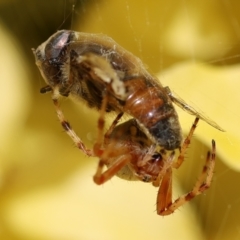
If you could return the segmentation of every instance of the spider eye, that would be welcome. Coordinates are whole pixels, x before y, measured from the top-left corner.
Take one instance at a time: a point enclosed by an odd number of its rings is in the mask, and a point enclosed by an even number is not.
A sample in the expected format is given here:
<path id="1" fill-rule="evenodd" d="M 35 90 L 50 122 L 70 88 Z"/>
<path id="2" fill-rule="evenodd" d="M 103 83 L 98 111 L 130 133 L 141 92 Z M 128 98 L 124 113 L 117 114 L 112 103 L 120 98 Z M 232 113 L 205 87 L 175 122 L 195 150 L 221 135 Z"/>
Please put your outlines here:
<path id="1" fill-rule="evenodd" d="M 162 155 L 160 153 L 156 152 L 152 155 L 152 159 L 151 160 L 155 162 L 157 161 L 161 161 L 162 159 Z"/>

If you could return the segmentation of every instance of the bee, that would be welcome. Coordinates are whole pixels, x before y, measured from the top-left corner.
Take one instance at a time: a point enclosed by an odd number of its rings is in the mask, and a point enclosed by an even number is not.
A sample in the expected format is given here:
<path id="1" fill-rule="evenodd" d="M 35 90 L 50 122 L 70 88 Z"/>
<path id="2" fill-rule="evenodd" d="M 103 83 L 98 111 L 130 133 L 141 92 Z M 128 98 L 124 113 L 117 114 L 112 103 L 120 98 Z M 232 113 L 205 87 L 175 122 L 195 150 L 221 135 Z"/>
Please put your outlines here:
<path id="1" fill-rule="evenodd" d="M 170 188 L 171 182 L 172 168 L 178 168 L 182 163 L 193 132 L 199 119 L 203 120 L 219 130 L 224 131 L 215 122 L 199 113 L 180 98 L 173 94 L 169 87 L 163 87 L 159 81 L 147 71 L 140 59 L 120 46 L 111 38 L 102 34 L 81 33 L 69 30 L 62 30 L 57 32 L 33 51 L 37 65 L 47 85 L 40 90 L 41 93 L 52 92 L 52 99 L 59 119 L 63 128 L 72 139 L 77 147 L 89 156 L 99 157 L 99 166 L 93 180 L 98 184 L 102 184 L 114 175 L 125 176 L 130 179 L 137 179 L 147 182 L 153 182 L 154 185 L 159 186 L 158 201 L 164 204 L 157 204 L 158 213 L 162 215 L 168 215 L 176 209 L 175 204 L 170 202 L 171 194 Z M 85 102 L 90 108 L 94 108 L 99 111 L 97 139 L 92 149 L 88 149 L 66 120 L 58 102 L 61 97 L 68 97 Z M 187 138 L 183 141 L 181 126 L 173 103 L 189 113 L 196 116 L 195 122 Z M 105 116 L 106 112 L 114 112 L 117 116 L 108 131 L 104 135 Z M 192 195 L 197 195 L 204 191 L 200 180 L 190 195 L 186 196 L 185 200 L 180 198 L 179 202 L 185 202 L 190 199 Z M 208 154 L 206 166 L 211 165 L 209 175 L 212 176 L 215 156 L 215 141 L 212 145 L 212 157 Z M 116 124 L 125 113 L 133 118 L 122 124 Z M 176 149 L 180 152 L 177 161 L 173 161 Z M 104 173 L 102 172 L 105 165 L 109 169 Z M 208 172 L 205 168 L 202 175 Z M 209 177 L 206 177 L 209 187 Z"/>
<path id="2" fill-rule="evenodd" d="M 144 132 L 157 144 L 168 150 L 172 150 L 180 147 L 182 142 L 182 133 L 177 114 L 172 104 L 172 101 L 188 112 L 197 116 L 216 128 L 222 130 L 216 123 L 198 113 L 181 99 L 174 96 L 168 87 L 164 88 L 161 84 L 155 77 L 148 73 L 140 59 L 120 46 L 111 38 L 102 34 L 81 33 L 68 30 L 61 30 L 52 35 L 49 39 L 40 45 L 34 52 L 36 63 L 43 77 L 48 85 L 41 89 L 41 93 L 53 91 L 53 100 L 56 106 L 60 96 L 70 96 L 84 101 L 90 107 L 100 110 L 105 98 L 106 105 L 104 111 L 109 112 L 113 111 L 126 113 L 136 119 Z"/>

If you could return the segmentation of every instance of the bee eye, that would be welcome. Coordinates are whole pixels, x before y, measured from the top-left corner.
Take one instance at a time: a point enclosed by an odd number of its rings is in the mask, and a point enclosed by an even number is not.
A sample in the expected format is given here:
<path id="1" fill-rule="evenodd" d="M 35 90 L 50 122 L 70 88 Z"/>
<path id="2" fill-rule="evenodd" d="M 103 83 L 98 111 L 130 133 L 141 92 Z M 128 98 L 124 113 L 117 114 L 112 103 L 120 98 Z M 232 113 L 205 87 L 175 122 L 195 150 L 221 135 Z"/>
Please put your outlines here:
<path id="1" fill-rule="evenodd" d="M 55 59 L 62 56 L 66 53 L 66 47 L 68 44 L 70 40 L 71 32 L 67 31 L 61 31 L 50 40 L 46 45 L 45 50 L 45 54 L 47 59 Z"/>

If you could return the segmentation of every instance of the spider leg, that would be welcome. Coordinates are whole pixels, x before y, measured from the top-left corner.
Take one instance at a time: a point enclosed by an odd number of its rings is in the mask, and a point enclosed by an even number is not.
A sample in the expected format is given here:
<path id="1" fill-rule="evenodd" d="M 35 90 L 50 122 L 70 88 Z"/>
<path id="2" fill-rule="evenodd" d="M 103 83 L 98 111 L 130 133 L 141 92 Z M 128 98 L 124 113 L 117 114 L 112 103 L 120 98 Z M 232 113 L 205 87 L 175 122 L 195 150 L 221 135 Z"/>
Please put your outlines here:
<path id="1" fill-rule="evenodd" d="M 107 131 L 104 136 L 104 140 L 106 143 L 109 139 L 112 132 L 123 115 L 124 113 L 122 112 L 120 113 L 119 113 L 112 123 L 110 127 Z"/>
<path id="2" fill-rule="evenodd" d="M 157 179 L 152 183 L 154 185 L 152 186 L 159 187 L 161 183 L 162 185 L 162 179 L 163 179 L 165 175 L 168 170 L 168 168 L 172 168 L 173 161 L 175 156 L 175 151 L 172 151 L 169 157 L 165 160 L 163 160 L 164 162 L 163 166 L 161 170 L 158 175 Z"/>
<path id="3" fill-rule="evenodd" d="M 114 162 L 107 170 L 103 172 L 103 169 L 106 164 L 107 160 L 103 159 L 100 159 L 98 165 L 97 171 L 94 176 L 93 178 L 95 183 L 99 185 L 103 184 L 104 183 L 110 179 L 115 175 L 130 161 L 132 156 L 129 154 L 122 154 L 124 155 L 120 155 L 120 157 L 116 160 Z M 119 153 L 118 154 L 119 156 Z"/>
<path id="4" fill-rule="evenodd" d="M 108 98 L 108 94 L 106 90 L 102 101 L 101 108 L 99 113 L 98 126 L 98 131 L 97 140 L 94 145 L 93 148 L 94 153 L 95 155 L 100 157 L 103 151 L 101 148 L 102 148 L 103 142 L 104 141 L 108 140 L 110 135 L 120 119 L 123 115 L 123 112 L 119 113 L 114 120 L 111 125 L 107 132 L 104 135 L 105 117 L 106 109 Z"/>
<path id="5" fill-rule="evenodd" d="M 167 172 L 163 175 L 161 183 L 159 189 L 157 197 L 157 213 L 161 215 L 162 215 L 163 211 L 164 213 L 168 207 L 168 206 L 172 204 L 172 168 L 170 167 L 165 171 Z"/>
<path id="6" fill-rule="evenodd" d="M 199 120 L 198 116 L 197 118 L 196 116 L 194 123 L 193 123 L 189 132 L 183 143 L 183 144 L 180 150 L 180 154 L 177 160 L 172 166 L 174 168 L 178 169 L 180 167 L 184 160 L 184 156 L 187 149 L 190 144 L 191 140 L 192 137 L 197 126 L 197 124 Z"/>
<path id="7" fill-rule="evenodd" d="M 104 117 L 106 109 L 107 101 L 108 100 L 107 93 L 105 93 L 100 111 L 100 115 L 98 121 L 98 135 L 96 143 L 94 145 L 94 150 L 95 156 L 101 157 L 100 158 L 98 164 L 97 170 L 93 178 L 95 183 L 99 185 L 104 183 L 110 179 L 123 167 L 124 167 L 131 157 L 129 154 L 123 154 L 123 149 L 115 149 L 116 147 L 117 142 L 116 140 L 109 144 L 107 149 L 102 150 L 103 140 L 103 135 L 104 137 L 104 142 L 108 141 L 110 137 L 110 135 L 120 119 L 123 115 L 123 113 L 119 113 L 112 123 L 105 135 L 103 134 L 105 122 L 105 118 Z M 104 165 L 105 167 L 108 163 L 108 159 L 111 153 L 111 157 L 115 157 L 117 159 L 104 173 L 103 171 Z"/>
<path id="8" fill-rule="evenodd" d="M 94 154 L 97 156 L 101 156 L 101 155 L 103 151 L 101 149 L 103 141 L 104 132 L 105 120 L 105 113 L 108 99 L 108 95 L 106 91 L 105 92 L 102 101 L 101 108 L 99 113 L 98 124 L 98 132 L 97 139 L 93 147 Z"/>
<path id="9" fill-rule="evenodd" d="M 70 124 L 65 118 L 63 113 L 60 107 L 59 101 L 60 95 L 59 91 L 56 87 L 54 90 L 53 88 L 52 100 L 54 104 L 57 115 L 60 122 L 63 128 L 73 141 L 76 146 L 88 156 L 93 156 L 93 154 L 92 150 L 88 149 L 83 142 L 72 128 Z"/>
<path id="10" fill-rule="evenodd" d="M 212 151 L 207 153 L 207 156 L 206 161 L 201 174 L 199 178 L 195 184 L 192 190 L 186 194 L 182 196 L 181 196 L 172 203 L 171 202 L 168 206 L 166 205 L 165 204 L 166 208 L 161 208 L 165 205 L 159 203 L 159 200 L 158 203 L 157 208 L 159 216 L 160 215 L 168 215 L 172 213 L 181 206 L 206 190 L 210 187 L 214 171 L 215 164 L 216 146 L 215 142 L 216 141 L 212 140 Z M 166 199 L 167 199 L 169 194 L 169 190 L 167 188 L 167 193 L 165 197 L 163 190 L 162 193 L 159 189 L 161 196 L 158 196 L 158 200 L 162 197 Z M 165 201 L 167 204 L 166 200 Z"/>

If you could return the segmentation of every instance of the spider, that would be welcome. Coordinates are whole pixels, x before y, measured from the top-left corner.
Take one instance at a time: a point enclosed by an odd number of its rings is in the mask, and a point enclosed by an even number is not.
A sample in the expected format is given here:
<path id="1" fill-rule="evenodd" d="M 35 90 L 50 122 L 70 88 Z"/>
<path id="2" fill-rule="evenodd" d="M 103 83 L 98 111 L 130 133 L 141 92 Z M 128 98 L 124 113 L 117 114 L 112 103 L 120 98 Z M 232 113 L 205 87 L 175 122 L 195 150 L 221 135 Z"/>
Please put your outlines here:
<path id="1" fill-rule="evenodd" d="M 173 203 L 172 198 L 172 169 L 180 167 L 184 159 L 184 154 L 189 144 L 197 125 L 199 118 L 196 118 L 180 150 L 180 154 L 175 161 L 176 155 L 175 151 L 167 151 L 163 149 L 156 150 L 156 146 L 146 135 L 141 129 L 135 119 L 131 119 L 123 123 L 116 126 L 120 115 L 119 115 L 105 134 L 101 149 L 94 153 L 99 159 L 98 167 L 93 179 L 96 184 L 103 184 L 115 175 L 126 180 L 139 180 L 145 182 L 152 182 L 153 186 L 159 187 L 156 205 L 157 214 L 162 215 L 162 216 L 171 214 L 181 206 L 209 188 L 212 180 L 214 170 L 216 146 L 214 140 L 212 140 L 212 150 L 207 153 L 206 161 L 201 174 L 199 177 L 192 190 L 186 194 L 179 197 Z M 104 170 L 104 166 L 107 166 L 107 170 Z"/>

